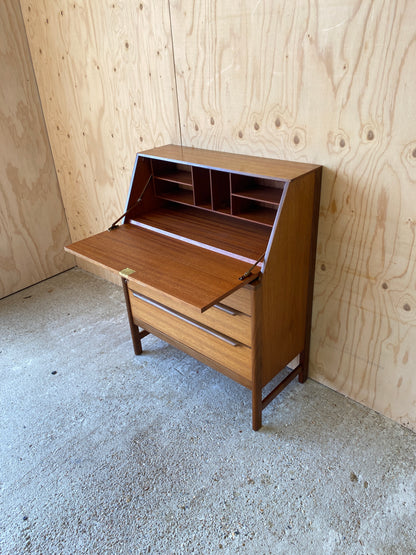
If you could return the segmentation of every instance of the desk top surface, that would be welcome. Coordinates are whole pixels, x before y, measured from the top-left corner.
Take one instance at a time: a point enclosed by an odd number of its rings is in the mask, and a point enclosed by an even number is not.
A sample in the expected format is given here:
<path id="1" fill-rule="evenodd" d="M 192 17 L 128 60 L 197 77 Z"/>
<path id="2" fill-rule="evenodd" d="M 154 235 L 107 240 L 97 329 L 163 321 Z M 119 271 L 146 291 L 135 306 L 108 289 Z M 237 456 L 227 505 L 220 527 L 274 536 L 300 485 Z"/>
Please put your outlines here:
<path id="1" fill-rule="evenodd" d="M 138 153 L 140 156 L 187 164 L 236 173 L 253 175 L 284 180 L 291 180 L 316 170 L 322 166 L 301 162 L 297 162 L 236 154 L 188 147 L 184 147 L 179 145 L 166 145 Z"/>

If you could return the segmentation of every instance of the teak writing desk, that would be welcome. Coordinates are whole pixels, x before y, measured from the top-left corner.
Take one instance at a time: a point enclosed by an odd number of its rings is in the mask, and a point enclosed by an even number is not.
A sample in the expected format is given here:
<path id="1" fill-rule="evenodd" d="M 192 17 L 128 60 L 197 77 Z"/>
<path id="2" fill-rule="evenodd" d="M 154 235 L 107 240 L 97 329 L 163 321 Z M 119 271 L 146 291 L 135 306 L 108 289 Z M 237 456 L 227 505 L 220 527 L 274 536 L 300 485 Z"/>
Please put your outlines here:
<path id="1" fill-rule="evenodd" d="M 167 145 L 137 154 L 125 215 L 120 225 L 114 224 L 107 231 L 72 244 L 65 250 L 121 274 L 135 354 L 142 353 L 141 338 L 152 333 L 250 389 L 252 393 L 252 424 L 255 431 L 261 427 L 263 408 L 297 375 L 301 383 L 307 378 L 316 242 L 322 166 Z M 298 355 L 299 365 L 263 399 L 263 388 Z"/>

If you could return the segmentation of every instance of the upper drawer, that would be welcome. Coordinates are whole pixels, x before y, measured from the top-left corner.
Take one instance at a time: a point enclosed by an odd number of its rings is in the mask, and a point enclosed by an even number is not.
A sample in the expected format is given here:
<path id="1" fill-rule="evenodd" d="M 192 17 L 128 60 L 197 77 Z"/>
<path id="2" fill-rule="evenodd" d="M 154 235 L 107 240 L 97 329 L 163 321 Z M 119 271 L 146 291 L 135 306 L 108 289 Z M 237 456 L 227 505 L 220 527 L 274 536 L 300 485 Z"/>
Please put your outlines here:
<path id="1" fill-rule="evenodd" d="M 221 304 L 228 306 L 236 310 L 248 315 L 252 315 L 252 297 L 254 293 L 254 289 L 252 286 L 248 285 L 237 290 L 228 296 L 221 300 Z"/>
<path id="2" fill-rule="evenodd" d="M 250 347 L 252 342 L 251 335 L 251 317 L 241 312 L 234 306 L 239 306 L 248 309 L 250 304 L 250 297 L 246 295 L 233 299 L 229 302 L 230 297 L 234 297 L 235 293 L 225 299 L 220 303 L 208 309 L 203 313 L 187 305 L 176 299 L 171 298 L 162 292 L 148 286 L 134 282 L 129 282 L 129 287 L 130 291 L 135 292 L 164 305 L 192 319 L 218 331 Z M 250 296 L 250 290 L 247 291 Z"/>

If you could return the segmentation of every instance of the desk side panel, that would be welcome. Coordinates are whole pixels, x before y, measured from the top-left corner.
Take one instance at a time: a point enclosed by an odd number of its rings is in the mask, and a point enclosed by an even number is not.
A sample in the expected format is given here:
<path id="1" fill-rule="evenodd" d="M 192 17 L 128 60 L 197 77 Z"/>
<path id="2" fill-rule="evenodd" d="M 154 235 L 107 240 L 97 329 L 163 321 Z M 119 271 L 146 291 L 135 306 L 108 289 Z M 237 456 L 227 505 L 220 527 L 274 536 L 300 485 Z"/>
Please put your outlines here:
<path id="1" fill-rule="evenodd" d="M 262 285 L 262 377 L 264 385 L 304 349 L 307 331 L 308 303 L 308 291 L 312 291 L 309 285 L 314 210 L 315 188 L 319 186 L 319 169 L 316 173 L 312 173 L 288 184 L 281 210 L 272 233 L 266 260 Z"/>

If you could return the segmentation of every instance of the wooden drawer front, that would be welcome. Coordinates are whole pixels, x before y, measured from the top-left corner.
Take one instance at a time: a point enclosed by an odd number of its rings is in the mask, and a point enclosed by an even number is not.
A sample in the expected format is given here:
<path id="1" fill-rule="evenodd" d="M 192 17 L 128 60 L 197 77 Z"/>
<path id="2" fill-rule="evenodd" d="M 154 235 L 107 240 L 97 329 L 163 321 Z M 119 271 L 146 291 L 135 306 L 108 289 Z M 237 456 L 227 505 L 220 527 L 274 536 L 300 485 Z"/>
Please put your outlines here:
<path id="1" fill-rule="evenodd" d="M 251 349 L 239 342 L 190 318 L 141 295 L 130 291 L 130 299 L 134 321 L 145 328 L 146 323 L 185 345 L 223 365 L 241 376 L 251 380 Z"/>
<path id="2" fill-rule="evenodd" d="M 225 303 L 228 298 L 202 313 L 196 309 L 187 306 L 181 301 L 171 298 L 159 291 L 147 286 L 129 282 L 129 288 L 131 292 L 135 292 L 190 318 L 195 321 L 199 322 L 248 346 L 251 346 L 251 317 L 230 306 Z"/>
<path id="3" fill-rule="evenodd" d="M 242 287 L 228 296 L 221 300 L 221 304 L 228 306 L 243 313 L 247 315 L 252 315 L 252 301 L 251 301 L 254 290 L 249 287 Z"/>

